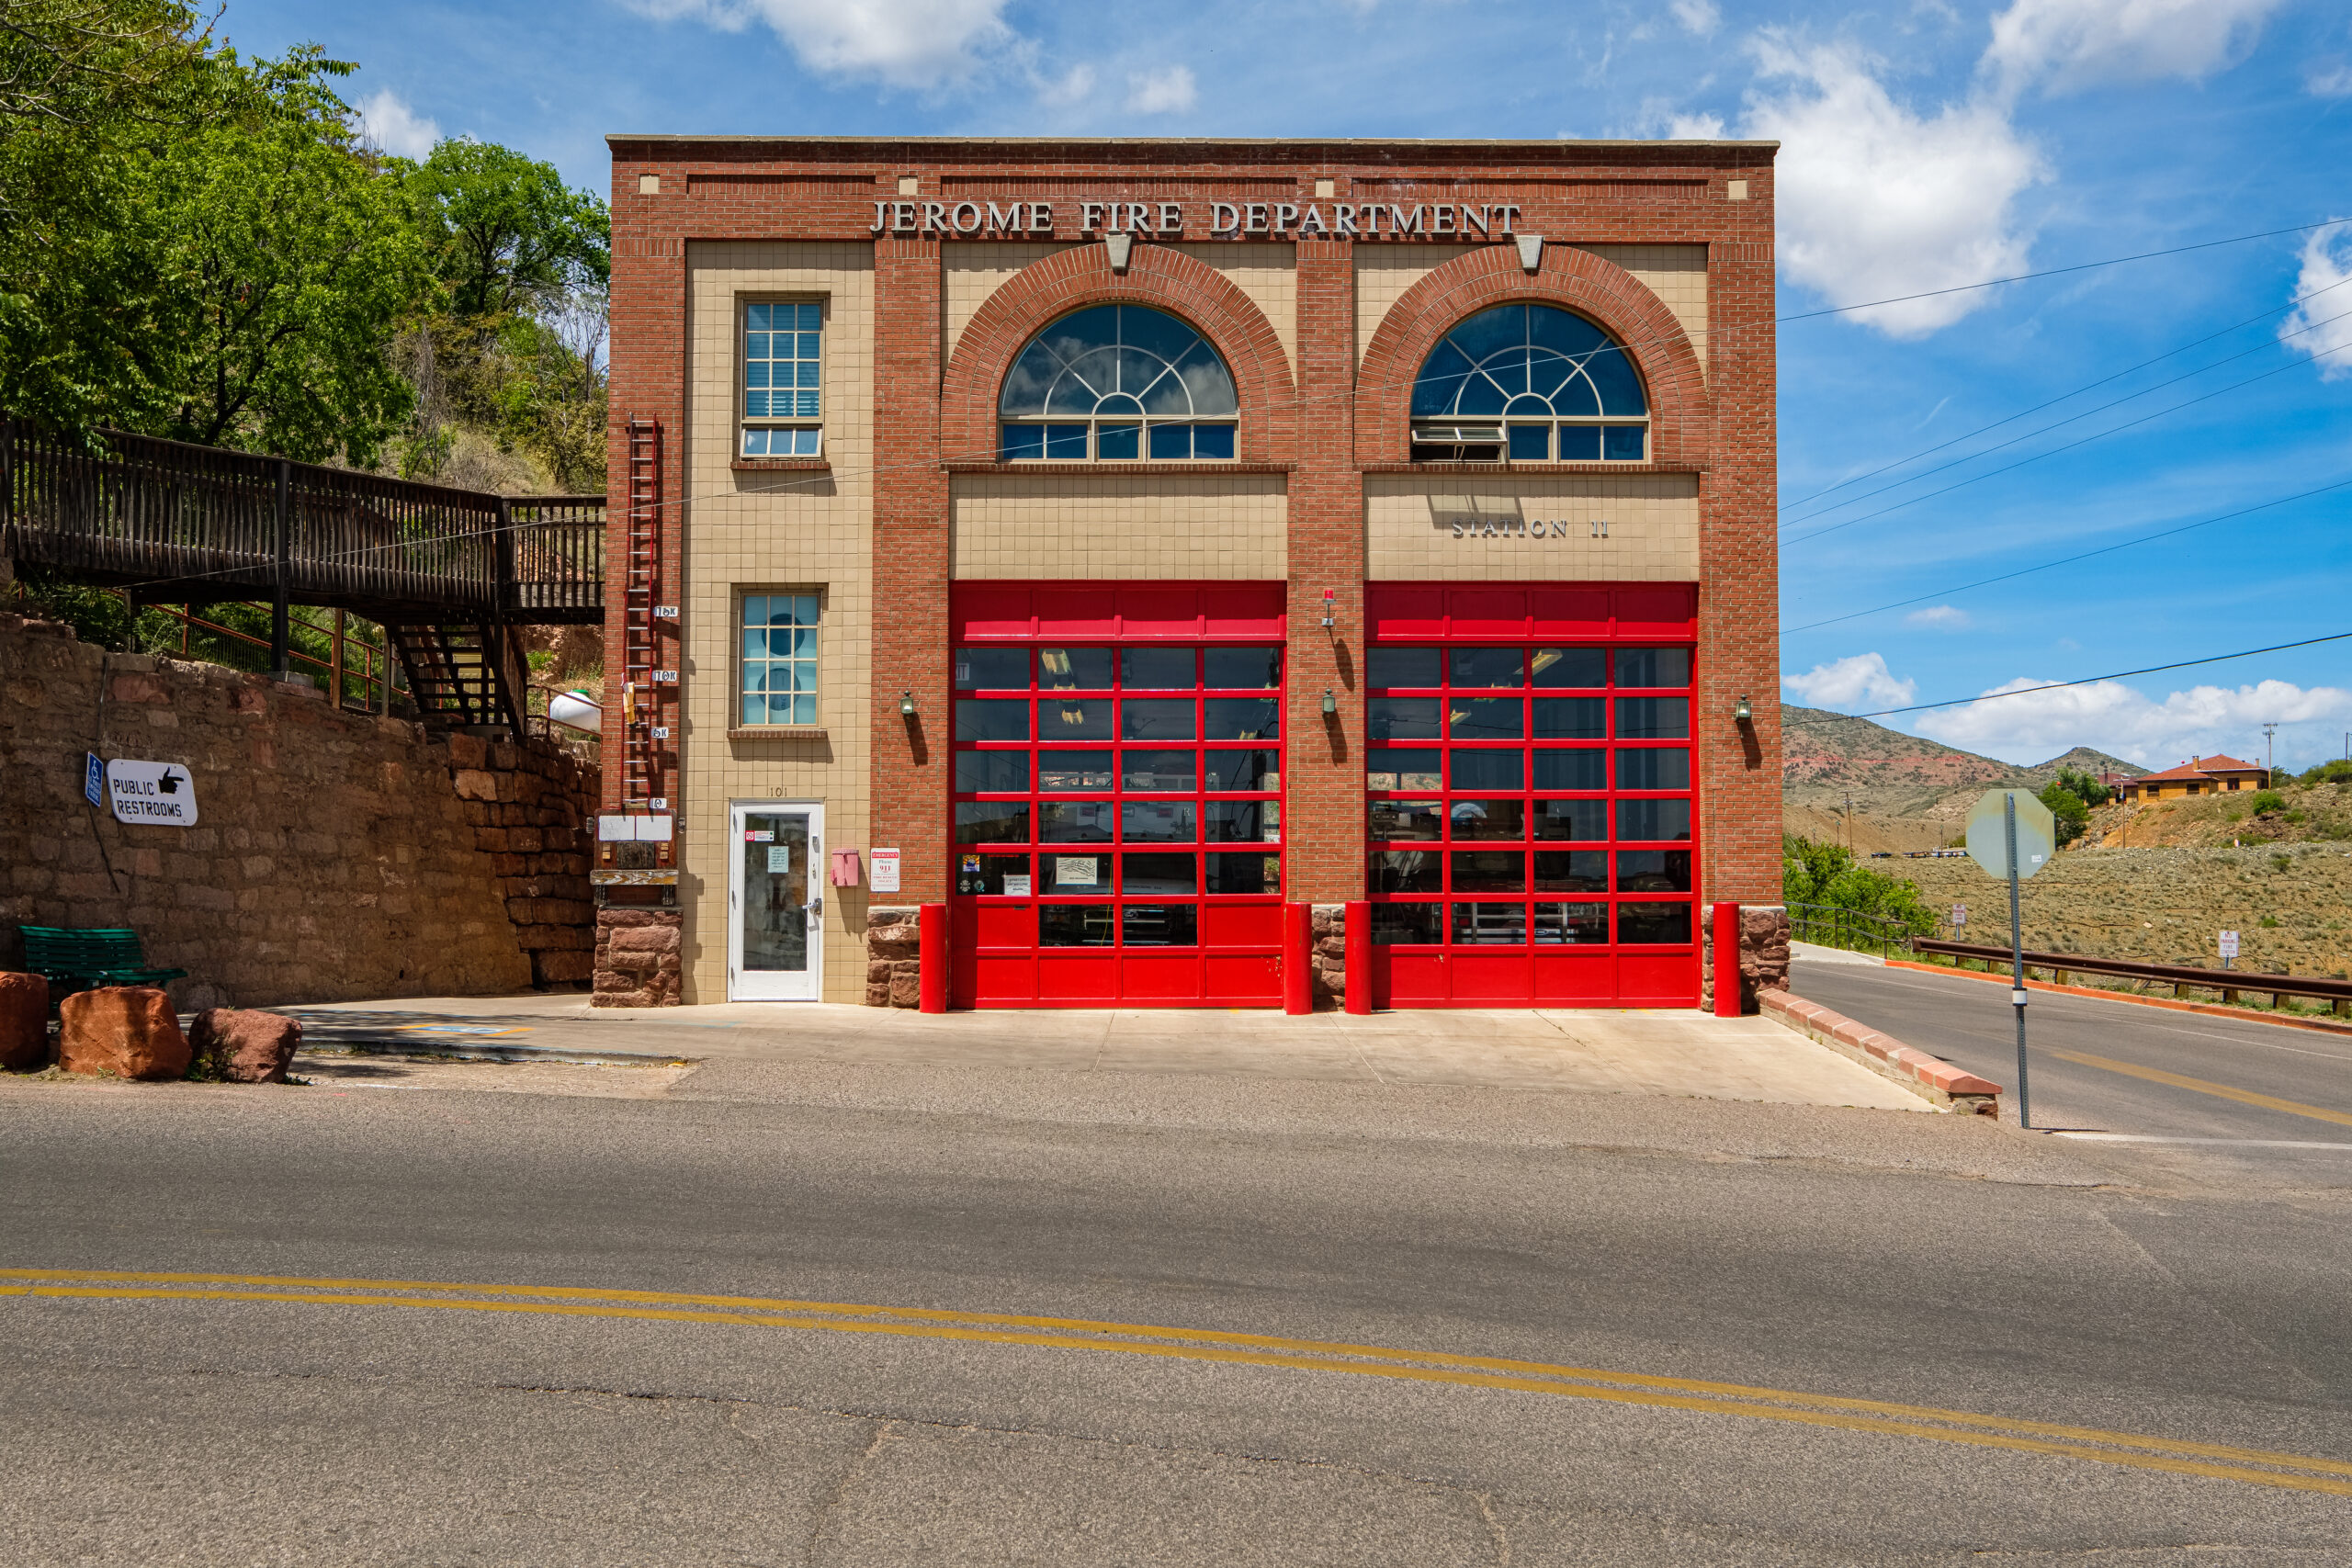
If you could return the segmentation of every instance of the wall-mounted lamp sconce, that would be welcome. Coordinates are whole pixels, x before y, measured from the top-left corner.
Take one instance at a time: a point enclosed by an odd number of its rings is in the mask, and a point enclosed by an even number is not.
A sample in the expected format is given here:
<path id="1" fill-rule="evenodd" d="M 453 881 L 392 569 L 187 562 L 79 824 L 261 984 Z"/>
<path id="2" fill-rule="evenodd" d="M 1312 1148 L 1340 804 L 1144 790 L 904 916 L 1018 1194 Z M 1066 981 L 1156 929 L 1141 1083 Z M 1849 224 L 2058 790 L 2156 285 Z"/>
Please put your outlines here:
<path id="1" fill-rule="evenodd" d="M 1749 699 L 1743 694 L 1736 699 L 1734 713 L 1735 723 L 1747 723 L 1752 720 L 1753 715 Z"/>
<path id="2" fill-rule="evenodd" d="M 1324 615 L 1320 624 L 1324 627 L 1332 627 L 1335 624 L 1336 591 L 1331 589 L 1325 589 L 1323 596 L 1323 604 Z"/>
<path id="3" fill-rule="evenodd" d="M 903 718 L 912 718 L 917 716 L 918 711 L 912 698 L 910 690 L 902 693 L 902 698 L 899 707 L 899 712 Z"/>
<path id="4" fill-rule="evenodd" d="M 1328 688 L 1322 696 L 1321 712 L 1327 718 L 1337 715 L 1338 709 L 1334 689 Z"/>

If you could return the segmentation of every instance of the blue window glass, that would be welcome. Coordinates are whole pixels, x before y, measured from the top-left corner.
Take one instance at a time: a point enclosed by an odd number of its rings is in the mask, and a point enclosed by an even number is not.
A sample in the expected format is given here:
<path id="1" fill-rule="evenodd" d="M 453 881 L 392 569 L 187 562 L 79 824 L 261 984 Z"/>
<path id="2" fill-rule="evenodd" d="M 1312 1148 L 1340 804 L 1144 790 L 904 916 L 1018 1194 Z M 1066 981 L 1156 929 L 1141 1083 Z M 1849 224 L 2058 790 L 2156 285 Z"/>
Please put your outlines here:
<path id="1" fill-rule="evenodd" d="M 1000 460 L 1007 462 L 1040 458 L 1044 456 L 1045 427 L 1041 425 L 1026 425 L 1008 423 L 1001 427 Z"/>
<path id="2" fill-rule="evenodd" d="M 1641 417 L 1649 412 L 1640 378 L 1623 344 L 1587 319 L 1554 307 L 1526 303 L 1498 306 L 1472 315 L 1450 329 L 1426 359 L 1413 388 L 1410 409 L 1415 420 L 1492 416 L 1573 418 L 1599 415 Z M 1521 456 L 1517 431 L 1512 432 L 1513 457 Z"/>
<path id="3" fill-rule="evenodd" d="M 746 420 L 814 420 L 821 417 L 821 307 L 814 302 L 758 302 L 745 306 L 743 345 L 743 415 Z M 742 450 L 746 456 L 816 456 L 818 449 L 818 431 L 768 431 L 755 443 L 755 431 L 746 430 Z"/>
<path id="4" fill-rule="evenodd" d="M 1000 416 L 1007 425 L 1049 420 L 1109 421 L 1095 436 L 1095 457 L 1107 460 L 1134 459 L 1146 449 L 1155 459 L 1231 455 L 1231 426 L 1193 427 L 1195 418 L 1230 419 L 1238 412 L 1238 396 L 1228 368 L 1198 332 L 1170 313 L 1136 305 L 1103 305 L 1082 310 L 1057 321 L 1030 341 L 1006 376 L 1000 396 Z M 1057 452 L 1053 431 L 1063 427 L 1047 425 L 1045 457 L 1085 459 L 1087 425 L 1080 424 L 1076 451 Z M 1208 452 L 1198 449 L 1203 430 L 1215 432 Z M 1010 453 L 1015 445 L 1008 434 L 1001 447 Z M 1114 427 L 1125 433 L 1107 439 Z"/>
<path id="5" fill-rule="evenodd" d="M 1645 429 L 1641 426 L 1601 426 L 1603 441 L 1603 457 L 1607 460 L 1641 461 L 1645 456 Z"/>
<path id="6" fill-rule="evenodd" d="M 1589 425 L 1564 425 L 1559 428 L 1559 461 L 1586 461 L 1600 460 L 1601 454 L 1600 427 Z"/>
<path id="7" fill-rule="evenodd" d="M 751 594 L 742 600 L 742 614 L 739 722 L 746 726 L 770 724 L 811 725 L 818 723 L 816 682 L 818 598 L 815 594 Z"/>
<path id="8" fill-rule="evenodd" d="M 1051 424 L 1043 427 L 1045 434 L 1045 457 L 1050 460 L 1068 461 L 1084 461 L 1087 457 L 1088 426 L 1081 424 Z"/>
<path id="9" fill-rule="evenodd" d="M 1510 457 L 1516 460 L 1547 460 L 1550 456 L 1551 425 L 1545 424 L 1514 424 L 1509 427 Z"/>
<path id="10" fill-rule="evenodd" d="M 1193 426 L 1193 457 L 1204 460 L 1232 460 L 1235 456 L 1236 426 L 1229 424 L 1197 424 Z"/>

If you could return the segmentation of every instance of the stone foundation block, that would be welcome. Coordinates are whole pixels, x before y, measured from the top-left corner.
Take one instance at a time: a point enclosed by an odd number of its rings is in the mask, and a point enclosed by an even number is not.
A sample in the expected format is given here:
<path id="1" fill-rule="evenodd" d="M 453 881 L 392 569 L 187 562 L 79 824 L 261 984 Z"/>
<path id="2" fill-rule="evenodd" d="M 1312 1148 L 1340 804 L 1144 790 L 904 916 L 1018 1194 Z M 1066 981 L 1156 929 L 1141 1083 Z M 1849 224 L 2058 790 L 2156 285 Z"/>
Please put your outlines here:
<path id="1" fill-rule="evenodd" d="M 20 1071 L 37 1069 L 46 1065 L 49 1049 L 47 1021 L 50 990 L 45 977 L 35 973 L 0 973 L 0 1068 Z"/>
<path id="2" fill-rule="evenodd" d="M 145 1080 L 184 1077 L 192 1055 L 164 991 L 158 987 L 101 987 L 71 995 L 61 1003 L 60 1064 L 66 1071 Z"/>
<path id="3" fill-rule="evenodd" d="M 264 1010 L 215 1008 L 198 1013 L 189 1036 L 193 1074 L 237 1083 L 284 1082 L 292 1058 L 301 1041 L 300 1021 Z"/>

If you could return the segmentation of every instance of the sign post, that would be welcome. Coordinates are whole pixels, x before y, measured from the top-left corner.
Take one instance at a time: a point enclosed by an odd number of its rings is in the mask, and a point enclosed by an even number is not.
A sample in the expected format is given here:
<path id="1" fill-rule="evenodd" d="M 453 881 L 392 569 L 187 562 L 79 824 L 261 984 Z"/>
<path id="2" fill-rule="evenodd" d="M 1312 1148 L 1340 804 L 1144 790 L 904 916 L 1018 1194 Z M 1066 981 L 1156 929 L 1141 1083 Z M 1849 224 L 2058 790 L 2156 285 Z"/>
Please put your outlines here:
<path id="1" fill-rule="evenodd" d="M 2027 992 L 2023 972 L 2019 882 L 2042 867 L 2055 850 L 2054 820 L 2048 807 L 2033 795 L 2014 790 L 1993 790 L 1981 796 L 1968 818 L 1966 840 L 1969 856 L 1989 874 L 2008 882 L 2013 974 L 2011 998 L 2015 1010 L 2018 1066 L 2018 1090 L 2020 1127 L 2030 1128 L 2026 1024 Z"/>

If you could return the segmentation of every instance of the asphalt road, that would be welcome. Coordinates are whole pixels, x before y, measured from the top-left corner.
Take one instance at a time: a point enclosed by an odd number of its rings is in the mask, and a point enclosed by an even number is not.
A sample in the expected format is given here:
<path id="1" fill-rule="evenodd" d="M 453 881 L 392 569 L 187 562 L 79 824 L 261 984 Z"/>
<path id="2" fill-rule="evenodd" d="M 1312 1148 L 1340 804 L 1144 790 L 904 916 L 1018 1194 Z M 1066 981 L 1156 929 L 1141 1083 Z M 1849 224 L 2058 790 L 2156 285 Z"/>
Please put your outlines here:
<path id="1" fill-rule="evenodd" d="M 298 1089 L 0 1081 L 0 1561 L 15 1563 L 1617 1564 L 2342 1563 L 2352 1531 L 2352 1179 L 2248 1181 L 2230 1163 L 2031 1136 L 1979 1119 L 1698 1100 L 1191 1077 L 730 1063 L 628 1080 L 625 1069 L 354 1065 Z"/>
<path id="2" fill-rule="evenodd" d="M 2030 1111 L 2035 1126 L 2142 1137 L 2222 1140 L 2241 1149 L 2245 1157 L 2282 1167 L 2324 1161 L 2330 1151 L 2284 1148 L 2263 1153 L 2264 1145 L 2333 1144 L 2352 1154 L 2352 1036 L 2035 990 L 2027 1007 Z M 2014 1010 L 2007 985 L 1914 970 L 1800 958 L 1792 981 L 1795 992 L 2014 1090 L 2018 1080 Z M 2015 1118 L 2015 1094 L 2004 1096 L 2004 1119 Z"/>

